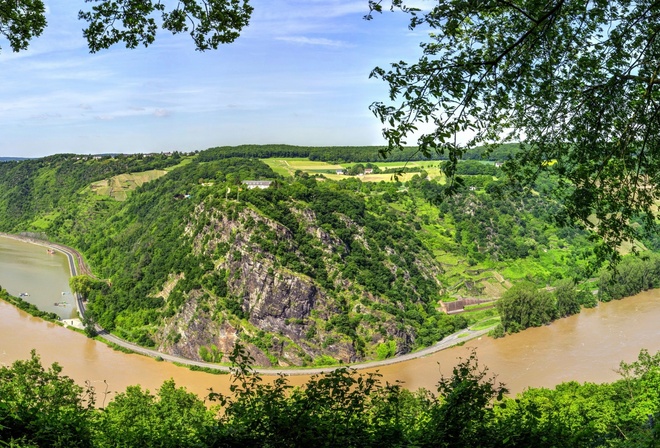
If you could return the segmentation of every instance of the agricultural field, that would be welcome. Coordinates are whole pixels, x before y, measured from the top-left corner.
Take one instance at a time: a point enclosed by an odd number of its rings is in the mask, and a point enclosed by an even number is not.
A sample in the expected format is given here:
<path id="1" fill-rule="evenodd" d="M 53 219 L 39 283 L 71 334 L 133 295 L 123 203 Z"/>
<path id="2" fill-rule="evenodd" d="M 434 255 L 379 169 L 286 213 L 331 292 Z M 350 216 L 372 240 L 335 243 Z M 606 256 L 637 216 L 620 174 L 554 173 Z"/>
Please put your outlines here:
<path id="1" fill-rule="evenodd" d="M 346 163 L 336 164 L 320 161 L 311 161 L 305 158 L 266 158 L 261 160 L 268 165 L 278 174 L 288 177 L 294 175 L 296 171 L 301 171 L 311 175 L 315 175 L 320 174 L 331 180 L 340 180 L 352 176 L 337 174 L 337 170 L 347 170 L 358 163 Z M 409 162 L 374 162 L 369 165 L 380 167 L 381 170 L 394 169 L 413 169 L 418 168 L 427 172 L 429 177 L 442 183 L 444 182 L 444 176 L 440 170 L 438 162 L 424 161 L 413 161 Z M 388 182 L 397 180 L 403 182 L 410 180 L 418 172 L 409 172 L 396 176 L 392 173 L 365 174 L 351 177 L 357 177 L 364 182 L 378 182 L 383 181 Z"/>
<path id="2" fill-rule="evenodd" d="M 168 172 L 164 170 L 151 170 L 145 172 L 121 174 L 104 180 L 92 183 L 90 187 L 93 192 L 100 196 L 107 196 L 119 201 L 124 201 L 130 192 L 145 183 L 165 175 Z"/>
<path id="3" fill-rule="evenodd" d="M 341 165 L 318 161 L 311 161 L 306 158 L 288 158 L 284 159 L 272 158 L 260 159 L 274 170 L 278 174 L 285 176 L 294 176 L 296 171 L 302 171 L 311 175 L 318 174 L 322 174 L 326 175 L 330 172 L 334 172 L 339 169 L 344 169 Z"/>

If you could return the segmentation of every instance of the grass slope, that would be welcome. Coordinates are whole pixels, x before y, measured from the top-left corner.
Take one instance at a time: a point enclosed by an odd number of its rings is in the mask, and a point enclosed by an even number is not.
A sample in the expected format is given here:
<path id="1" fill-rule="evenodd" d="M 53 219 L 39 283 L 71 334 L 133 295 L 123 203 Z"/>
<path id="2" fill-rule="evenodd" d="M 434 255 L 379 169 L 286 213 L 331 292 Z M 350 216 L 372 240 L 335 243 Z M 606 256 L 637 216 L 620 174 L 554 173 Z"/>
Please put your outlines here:
<path id="1" fill-rule="evenodd" d="M 99 181 L 95 182 L 90 185 L 90 189 L 99 196 L 107 196 L 119 201 L 125 201 L 129 193 L 145 183 L 156 179 L 168 173 L 164 170 L 151 170 L 146 172 L 122 174 Z"/>

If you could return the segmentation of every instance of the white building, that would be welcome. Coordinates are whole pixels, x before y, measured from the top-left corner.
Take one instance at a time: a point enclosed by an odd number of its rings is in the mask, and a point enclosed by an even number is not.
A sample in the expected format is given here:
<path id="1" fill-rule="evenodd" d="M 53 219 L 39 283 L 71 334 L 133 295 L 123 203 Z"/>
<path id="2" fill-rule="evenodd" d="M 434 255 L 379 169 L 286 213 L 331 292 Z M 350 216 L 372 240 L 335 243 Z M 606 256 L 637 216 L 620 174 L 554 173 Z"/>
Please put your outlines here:
<path id="1" fill-rule="evenodd" d="M 242 181 L 242 184 L 246 185 L 248 189 L 252 189 L 257 188 L 264 189 L 269 188 L 272 183 L 272 181 L 265 181 L 249 180 L 245 180 L 247 181 Z"/>

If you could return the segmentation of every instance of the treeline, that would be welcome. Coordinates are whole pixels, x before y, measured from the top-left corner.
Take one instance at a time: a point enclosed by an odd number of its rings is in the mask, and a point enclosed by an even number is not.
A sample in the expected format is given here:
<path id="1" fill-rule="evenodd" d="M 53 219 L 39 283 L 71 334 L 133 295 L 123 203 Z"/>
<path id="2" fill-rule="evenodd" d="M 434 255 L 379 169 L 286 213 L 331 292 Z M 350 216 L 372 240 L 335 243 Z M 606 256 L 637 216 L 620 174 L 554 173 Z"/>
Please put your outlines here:
<path id="1" fill-rule="evenodd" d="M 518 284 L 506 291 L 497 303 L 497 309 L 501 318 L 501 325 L 494 331 L 493 336 L 502 336 L 506 333 L 514 333 L 529 327 L 545 325 L 560 317 L 579 313 L 582 307 L 594 307 L 598 301 L 606 302 L 634 295 L 647 290 L 660 287 L 660 254 L 646 253 L 639 256 L 627 256 L 613 269 L 607 268 L 603 269 L 598 280 L 598 291 L 597 295 L 583 289 L 578 288 L 572 280 L 561 280 L 551 292 L 528 282 Z"/>
<path id="2" fill-rule="evenodd" d="M 660 254 L 654 253 L 646 253 L 638 257 L 624 257 L 614 270 L 606 270 L 602 272 L 599 278 L 599 289 L 598 294 L 599 300 L 606 302 L 637 294 L 637 293 L 651 289 L 660 287 Z"/>
<path id="3" fill-rule="evenodd" d="M 243 145 L 239 146 L 227 146 L 210 148 L 199 153 L 198 160 L 202 162 L 234 157 L 253 158 L 307 158 L 314 161 L 337 162 L 364 162 L 439 160 L 447 160 L 446 155 L 433 154 L 430 158 L 423 155 L 417 148 L 408 147 L 400 151 L 393 151 L 384 158 L 381 154 L 387 148 L 374 146 L 322 147 L 308 147 L 285 145 Z M 487 152 L 483 147 L 467 150 L 464 155 L 464 159 L 479 160 L 483 159 L 493 161 L 505 161 L 514 155 L 518 150 L 518 146 L 514 144 L 506 144 Z"/>
<path id="4" fill-rule="evenodd" d="M 408 391 L 399 384 L 383 384 L 377 374 L 360 374 L 344 369 L 313 377 L 301 387 L 293 388 L 285 376 L 268 383 L 251 373 L 240 357 L 229 395 L 209 394 L 210 407 L 201 399 L 167 380 L 155 393 L 131 385 L 107 404 L 103 391 L 76 385 L 57 364 L 45 369 L 33 351 L 31 359 L 0 367 L 0 439 L 5 446 L 66 448 L 147 447 L 348 447 L 526 447 L 651 447 L 660 444 L 660 356 L 641 351 L 637 361 L 619 366 L 622 379 L 609 384 L 565 382 L 554 389 L 529 389 L 514 398 L 505 397 L 506 388 L 479 366 L 474 353 L 459 363 L 449 377 L 440 377 L 436 391 Z"/>
<path id="5" fill-rule="evenodd" d="M 582 307 L 592 307 L 596 305 L 596 300 L 592 293 L 582 289 L 578 289 L 572 280 L 562 280 L 552 292 L 528 282 L 519 283 L 508 289 L 497 302 L 496 307 L 502 321 L 493 332 L 493 336 L 498 337 L 502 336 L 506 333 L 515 333 L 530 327 L 537 327 L 551 323 L 555 319 L 579 313 Z"/>
<path id="6" fill-rule="evenodd" d="M 485 163 L 475 160 L 464 160 L 459 162 L 456 168 L 456 173 L 459 175 L 468 175 L 472 176 L 477 175 L 501 176 L 502 172 L 499 167 L 492 163 Z"/>

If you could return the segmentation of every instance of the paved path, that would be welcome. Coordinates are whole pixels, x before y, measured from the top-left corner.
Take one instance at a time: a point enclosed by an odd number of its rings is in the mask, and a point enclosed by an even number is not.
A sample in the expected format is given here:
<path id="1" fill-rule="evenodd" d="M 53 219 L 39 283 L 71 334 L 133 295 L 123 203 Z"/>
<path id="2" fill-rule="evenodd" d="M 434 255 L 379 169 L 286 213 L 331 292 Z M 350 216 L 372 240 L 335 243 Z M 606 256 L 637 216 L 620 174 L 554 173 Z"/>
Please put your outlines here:
<path id="1" fill-rule="evenodd" d="M 329 372 L 341 367 L 349 367 L 353 369 L 370 369 L 412 360 L 423 357 L 486 334 L 493 328 L 484 329 L 476 331 L 465 329 L 446 337 L 437 343 L 421 350 L 396 357 L 378 361 L 374 361 L 348 365 L 319 368 L 280 369 L 276 368 L 252 368 L 256 373 L 268 375 L 311 375 Z M 193 360 L 160 352 L 134 344 L 118 337 L 97 326 L 97 330 L 100 337 L 107 341 L 137 353 L 181 364 L 230 372 L 232 367 L 205 362 Z M 61 245 L 19 236 L 0 233 L 1 236 L 9 237 L 52 248 L 61 252 L 67 256 L 72 276 L 78 275 L 78 270 L 87 275 L 92 275 L 91 271 L 85 263 L 81 254 L 74 249 Z M 81 296 L 76 294 L 79 313 L 82 321 L 85 311 L 85 306 Z"/>
<path id="2" fill-rule="evenodd" d="M 478 331 L 466 330 L 448 336 L 434 345 L 421 350 L 385 360 L 322 368 L 306 368 L 292 369 L 264 368 L 254 367 L 253 369 L 256 373 L 268 375 L 311 375 L 329 372 L 341 367 L 348 367 L 352 369 L 371 369 L 407 361 L 423 357 L 483 335 L 487 334 L 492 328 Z M 222 371 L 231 371 L 231 367 L 183 358 L 163 353 L 136 345 L 113 335 L 102 329 L 98 334 L 103 338 L 122 347 L 127 348 L 135 352 L 156 358 L 160 357 L 164 360 L 192 366 L 197 366 Z M 465 333 L 464 337 L 458 336 Z"/>
<path id="3" fill-rule="evenodd" d="M 256 373 L 268 375 L 311 375 L 329 372 L 341 367 L 348 367 L 352 369 L 371 369 L 412 360 L 423 357 L 464 342 L 487 334 L 492 328 L 477 331 L 465 330 L 455 333 L 445 338 L 434 345 L 415 352 L 388 359 L 347 365 L 321 368 L 302 368 L 296 369 L 264 368 L 254 367 L 253 369 Z M 200 361 L 193 360 L 163 353 L 137 345 L 117 337 L 100 328 L 99 336 L 108 341 L 141 354 L 169 361 L 191 366 L 195 366 L 230 372 L 232 367 Z"/>

